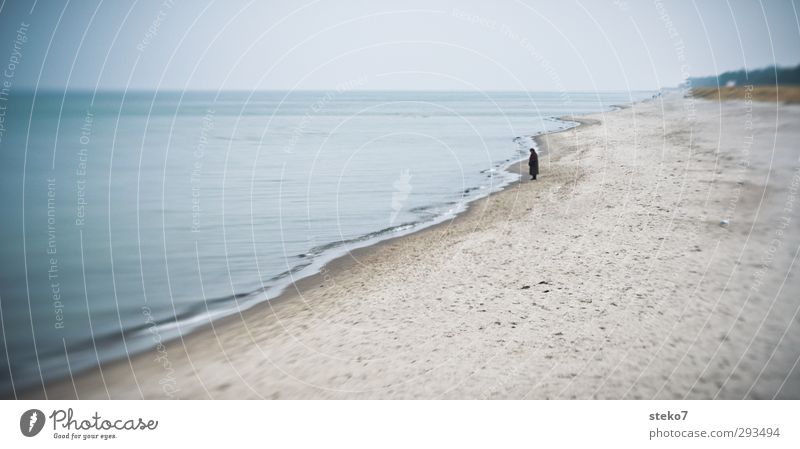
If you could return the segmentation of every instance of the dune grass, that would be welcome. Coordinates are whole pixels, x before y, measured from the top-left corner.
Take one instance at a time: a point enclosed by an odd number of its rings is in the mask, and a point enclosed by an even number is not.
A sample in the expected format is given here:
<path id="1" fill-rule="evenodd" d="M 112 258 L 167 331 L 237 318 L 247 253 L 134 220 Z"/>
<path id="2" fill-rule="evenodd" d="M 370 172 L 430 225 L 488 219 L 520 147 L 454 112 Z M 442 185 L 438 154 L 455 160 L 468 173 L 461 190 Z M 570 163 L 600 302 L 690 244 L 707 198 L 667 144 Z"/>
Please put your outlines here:
<path id="1" fill-rule="evenodd" d="M 800 85 L 780 85 L 778 86 L 757 86 L 713 87 L 707 87 L 693 88 L 690 93 L 696 98 L 702 98 L 712 100 L 742 100 L 750 98 L 754 101 L 774 102 L 778 101 L 784 103 L 800 103 Z"/>

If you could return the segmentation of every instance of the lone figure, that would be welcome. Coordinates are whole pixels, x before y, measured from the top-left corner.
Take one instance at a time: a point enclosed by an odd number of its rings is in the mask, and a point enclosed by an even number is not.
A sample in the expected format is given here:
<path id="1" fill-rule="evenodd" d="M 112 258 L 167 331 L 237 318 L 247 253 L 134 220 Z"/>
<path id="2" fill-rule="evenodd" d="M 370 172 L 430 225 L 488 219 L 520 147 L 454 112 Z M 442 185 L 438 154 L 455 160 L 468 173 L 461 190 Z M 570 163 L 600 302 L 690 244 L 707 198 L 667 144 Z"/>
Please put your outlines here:
<path id="1" fill-rule="evenodd" d="M 539 171 L 538 162 L 538 156 L 534 148 L 530 148 L 530 156 L 528 166 L 529 164 L 529 172 L 531 176 L 531 180 L 536 180 Z"/>

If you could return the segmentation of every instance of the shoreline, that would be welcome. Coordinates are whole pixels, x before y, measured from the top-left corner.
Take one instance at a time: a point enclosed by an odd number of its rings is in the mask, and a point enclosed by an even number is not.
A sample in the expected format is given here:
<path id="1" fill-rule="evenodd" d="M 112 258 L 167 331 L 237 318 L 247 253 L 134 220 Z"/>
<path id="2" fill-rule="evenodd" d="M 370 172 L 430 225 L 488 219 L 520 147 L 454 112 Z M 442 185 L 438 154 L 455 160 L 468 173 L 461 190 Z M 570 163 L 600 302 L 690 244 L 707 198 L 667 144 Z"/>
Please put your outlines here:
<path id="1" fill-rule="evenodd" d="M 303 292 L 319 287 L 339 275 L 343 275 L 359 264 L 358 259 L 371 255 L 384 247 L 400 243 L 405 239 L 424 234 L 432 234 L 460 220 L 466 220 L 479 207 L 483 207 L 494 196 L 513 189 L 515 185 L 529 182 L 524 176 L 527 172 L 527 157 L 507 163 L 501 170 L 519 176 L 519 179 L 513 180 L 498 189 L 466 202 L 465 208 L 449 218 L 417 228 L 413 228 L 402 234 L 375 241 L 366 241 L 364 246 L 348 249 L 345 254 L 339 255 L 322 264 L 320 269 L 290 282 L 273 298 L 256 301 L 242 309 L 201 324 L 186 332 L 162 342 L 165 347 L 181 343 L 209 338 L 216 333 L 217 328 L 240 325 L 243 320 L 261 317 L 265 314 L 277 315 L 289 303 L 303 300 Z M 99 367 L 91 367 L 46 383 L 48 390 L 57 385 L 59 390 L 68 392 L 75 377 L 101 376 L 101 372 L 105 369 L 130 366 L 148 359 L 159 350 L 157 345 L 149 349 L 102 362 Z M 586 114 L 582 116 L 571 115 L 551 118 L 558 121 L 576 124 L 566 128 L 524 137 L 530 138 L 535 144 L 540 156 L 551 156 L 549 140 L 547 137 L 575 130 L 582 127 L 600 125 L 600 120 L 588 118 L 588 116 L 613 113 L 631 107 L 631 105 L 612 105 L 611 109 L 597 113 Z M 23 388 L 19 396 L 23 398 L 37 397 L 38 386 Z M 645 99 L 637 103 L 652 101 L 652 99 Z M 439 234 L 446 236 L 446 231 Z"/>
<path id="2" fill-rule="evenodd" d="M 323 263 L 317 271 L 290 281 L 274 298 L 258 301 L 241 312 L 246 313 L 267 303 L 285 300 L 287 296 L 292 296 L 292 290 L 299 294 L 300 287 L 309 287 L 325 280 L 325 274 L 329 272 L 340 272 L 348 265 L 343 263 L 343 259 L 358 259 L 354 256 L 366 254 L 376 246 L 403 238 L 454 222 L 466 214 L 478 203 L 486 200 L 490 197 L 511 188 L 514 184 L 525 180 L 521 178 L 509 182 L 487 193 L 464 202 L 464 209 L 456 212 L 449 218 L 445 215 L 432 219 L 429 223 L 423 222 L 413 223 L 407 231 L 402 231 L 393 236 L 375 240 L 363 240 L 364 246 L 357 246 L 351 249 L 345 245 L 345 254 L 338 255 Z M 593 120 L 571 115 L 551 118 L 565 123 L 576 122 L 574 126 L 530 136 L 519 136 L 531 138 L 535 143 L 537 148 L 543 148 L 539 155 L 549 155 L 549 150 L 545 142 L 546 136 L 566 132 L 582 126 L 600 124 L 600 120 Z M 517 161 L 501 164 L 500 170 L 515 175 L 521 175 L 527 172 L 527 156 Z M 612 109 L 604 112 L 608 113 L 627 108 L 631 106 L 612 105 Z M 207 323 L 190 334 L 208 328 L 211 323 Z M 235 315 L 231 314 L 212 321 L 219 322 Z M 652 101 L 648 99 L 641 102 Z"/>
<path id="3" fill-rule="evenodd" d="M 287 303 L 302 300 L 304 292 L 324 285 L 337 275 L 342 275 L 357 265 L 359 259 L 371 255 L 382 248 L 420 234 L 437 232 L 438 228 L 449 226 L 459 220 L 466 220 L 472 211 L 495 196 L 510 190 L 517 184 L 529 182 L 524 176 L 528 170 L 526 157 L 514 162 L 509 163 L 501 170 L 520 176 L 502 187 L 465 203 L 465 208 L 450 217 L 405 233 L 372 242 L 365 241 L 366 245 L 347 251 L 322 264 L 319 270 L 291 281 L 273 298 L 256 301 L 244 308 L 204 323 L 163 342 L 164 347 L 191 340 L 210 338 L 212 334 L 216 334 L 216 329 L 236 325 L 249 318 L 260 317 L 266 314 L 277 315 Z M 613 113 L 631 107 L 631 105 L 613 105 L 610 110 L 578 116 L 572 115 L 551 118 L 566 123 L 573 122 L 577 124 L 562 129 L 530 136 L 526 136 L 534 142 L 540 156 L 551 156 L 550 146 L 548 137 L 575 130 L 582 127 L 598 125 L 602 122 L 589 116 Z M 65 386 L 58 389 L 67 390 L 74 377 L 89 376 L 99 376 L 104 369 L 129 366 L 143 360 L 158 350 L 157 345 L 149 349 L 102 362 L 99 367 L 91 367 L 46 383 L 48 389 L 54 385 Z M 29 397 L 36 394 L 36 390 L 40 390 L 38 385 L 31 387 L 25 387 L 19 397 Z M 653 99 L 646 99 L 637 103 L 645 103 Z"/>
<path id="4" fill-rule="evenodd" d="M 298 299 L 302 296 L 302 292 L 312 288 L 316 285 L 325 283 L 327 278 L 342 274 L 355 265 L 360 258 L 371 254 L 381 247 L 402 243 L 402 240 L 418 234 L 440 232 L 439 228 L 448 226 L 468 216 L 472 210 L 484 202 L 489 201 L 491 197 L 513 188 L 515 184 L 528 181 L 522 178 L 512 181 L 495 191 L 490 192 L 465 203 L 465 209 L 441 221 L 426 225 L 416 229 L 412 228 L 409 232 L 368 243 L 364 246 L 349 250 L 345 254 L 337 256 L 322 265 L 320 270 L 292 281 L 274 298 L 261 301 L 242 311 L 241 315 L 265 312 L 257 309 L 269 306 L 279 307 L 279 303 Z M 543 146 L 543 155 L 549 155 L 545 140 L 546 136 L 566 132 L 580 127 L 600 124 L 600 120 L 582 119 L 571 116 L 554 118 L 558 121 L 577 121 L 577 125 L 564 129 L 529 137 L 535 141 L 538 147 Z M 509 163 L 503 170 L 516 175 L 527 173 L 527 157 L 518 161 Z M 187 335 L 210 330 L 213 323 L 220 323 L 236 317 L 237 314 L 231 314 L 208 323 Z"/>
<path id="5" fill-rule="evenodd" d="M 315 271 L 302 276 L 303 270 L 296 271 L 300 276 L 293 280 L 294 273 L 289 273 L 287 285 L 266 287 L 258 295 L 263 295 L 277 289 L 275 297 L 255 300 L 245 306 L 215 318 L 203 319 L 203 323 L 191 326 L 185 325 L 190 329 L 163 340 L 164 345 L 191 338 L 198 334 L 212 333 L 216 327 L 233 325 L 251 314 L 275 313 L 283 302 L 297 300 L 302 296 L 302 292 L 318 284 L 325 283 L 327 279 L 343 273 L 352 266 L 359 258 L 369 254 L 382 244 L 390 244 L 413 235 L 451 224 L 465 215 L 479 203 L 510 188 L 515 184 L 525 180 L 523 174 L 527 172 L 527 157 L 519 160 L 499 165 L 498 171 L 520 176 L 519 180 L 511 180 L 497 188 L 464 202 L 464 208 L 450 216 L 444 215 L 434 218 L 428 223 L 423 222 L 412 224 L 410 228 L 390 237 L 367 239 L 353 245 L 342 245 L 343 254 L 329 256 L 329 260 L 322 262 Z M 119 364 L 125 365 L 157 350 L 157 345 L 147 349 L 102 361 L 99 366 L 92 366 L 64 375 L 45 384 L 47 386 L 69 382 L 71 377 L 86 375 Z M 529 138 L 534 142 L 537 149 L 542 148 L 539 155 L 549 155 L 549 150 L 545 142 L 546 136 L 569 131 L 588 124 L 599 124 L 596 120 L 583 119 L 572 115 L 560 117 L 552 117 L 552 120 L 575 124 L 561 129 L 523 137 Z M 29 396 L 32 390 L 41 389 L 38 385 L 23 387 L 20 396 Z M 612 105 L 607 114 L 630 106 Z M 159 331 L 155 331 L 159 338 L 158 344 L 162 344 Z M 170 327 L 175 326 L 170 322 Z"/>
<path id="6" fill-rule="evenodd" d="M 738 174 L 736 152 L 746 105 L 697 102 L 703 113 L 693 131 L 696 145 L 690 146 L 680 97 L 673 96 L 615 111 L 587 115 L 588 125 L 543 135 L 537 143 L 554 150 L 542 164 L 542 177 L 534 184 L 521 180 L 470 204 L 466 211 L 445 222 L 359 249 L 327 265 L 322 272 L 294 283 L 281 297 L 209 324 L 207 328 L 166 344 L 162 362 L 153 358 L 155 350 L 122 360 L 46 387 L 50 398 L 459 398 L 683 398 L 800 397 L 800 374 L 792 371 L 799 335 L 789 329 L 800 324 L 790 295 L 799 278 L 790 278 L 785 288 L 778 281 L 791 260 L 787 251 L 777 252 L 766 275 L 739 260 L 758 259 L 769 247 L 772 222 L 763 217 L 780 212 L 781 195 L 771 194 L 768 203 L 756 203 L 767 187 L 758 182 L 785 182 L 793 176 L 790 158 L 773 176 L 758 158 L 752 161 L 749 183 L 735 191 L 729 187 Z M 762 300 L 753 302 L 745 293 L 753 275 L 763 277 Z M 798 131 L 788 127 L 777 146 L 785 159 Z M 777 112 L 756 104 L 753 120 L 768 123 Z M 790 123 L 800 117 L 800 110 L 783 108 L 779 119 Z M 785 249 L 800 241 L 800 235 L 792 229 L 784 232 Z M 718 216 L 731 216 L 730 225 L 720 226 Z M 768 129 L 757 136 L 756 142 L 769 141 Z M 735 193 L 737 209 L 725 210 Z M 523 158 L 508 168 L 525 169 Z M 718 135 L 729 140 L 713 145 Z M 715 125 L 726 124 L 725 135 Z"/>

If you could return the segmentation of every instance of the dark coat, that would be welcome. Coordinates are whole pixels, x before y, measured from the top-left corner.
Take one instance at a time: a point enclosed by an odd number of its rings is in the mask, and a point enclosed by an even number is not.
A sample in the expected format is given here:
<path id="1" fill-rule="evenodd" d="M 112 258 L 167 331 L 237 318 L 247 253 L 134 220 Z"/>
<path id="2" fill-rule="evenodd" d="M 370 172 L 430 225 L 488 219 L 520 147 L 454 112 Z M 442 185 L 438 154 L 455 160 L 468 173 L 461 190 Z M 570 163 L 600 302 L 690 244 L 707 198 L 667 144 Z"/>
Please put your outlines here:
<path id="1" fill-rule="evenodd" d="M 529 164 L 529 172 L 531 176 L 535 176 L 539 174 L 539 169 L 538 156 L 536 152 L 532 152 L 530 156 L 528 166 Z"/>

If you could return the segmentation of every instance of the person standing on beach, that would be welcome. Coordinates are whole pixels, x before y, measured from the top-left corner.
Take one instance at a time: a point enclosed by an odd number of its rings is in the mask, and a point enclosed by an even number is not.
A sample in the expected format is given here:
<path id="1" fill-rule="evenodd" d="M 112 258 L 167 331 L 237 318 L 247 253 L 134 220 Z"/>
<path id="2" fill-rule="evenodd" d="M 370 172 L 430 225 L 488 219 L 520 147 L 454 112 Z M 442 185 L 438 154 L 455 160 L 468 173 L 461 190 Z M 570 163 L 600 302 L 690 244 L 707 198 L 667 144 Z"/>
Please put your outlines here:
<path id="1" fill-rule="evenodd" d="M 529 164 L 529 172 L 531 176 L 531 180 L 536 180 L 539 171 L 538 162 L 538 156 L 534 148 L 530 148 L 530 156 L 528 166 Z"/>

